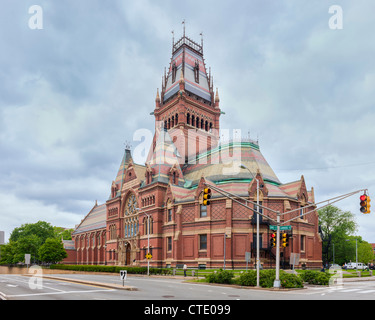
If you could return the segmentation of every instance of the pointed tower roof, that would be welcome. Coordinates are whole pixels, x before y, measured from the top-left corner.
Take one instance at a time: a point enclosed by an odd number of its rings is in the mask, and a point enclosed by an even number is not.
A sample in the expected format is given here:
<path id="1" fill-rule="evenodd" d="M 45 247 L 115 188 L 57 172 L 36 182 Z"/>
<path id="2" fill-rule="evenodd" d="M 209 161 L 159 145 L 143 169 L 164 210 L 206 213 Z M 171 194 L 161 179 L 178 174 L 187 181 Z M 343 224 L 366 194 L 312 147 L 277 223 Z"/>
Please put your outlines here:
<path id="1" fill-rule="evenodd" d="M 168 184 L 170 180 L 169 177 L 174 172 L 176 172 L 178 177 L 178 184 L 184 184 L 184 180 L 182 171 L 179 164 L 179 160 L 180 156 L 177 149 L 174 144 L 169 134 L 166 130 L 158 128 L 155 134 L 156 136 L 156 144 L 154 150 L 151 149 L 146 162 L 148 166 L 152 169 L 153 175 L 152 182 L 162 182 Z"/>
<path id="2" fill-rule="evenodd" d="M 180 89 L 179 84 L 182 80 L 185 86 L 185 90 L 211 103 L 213 95 L 211 80 L 207 73 L 203 55 L 203 43 L 200 45 L 189 38 L 184 34 L 181 39 L 175 43 L 173 42 L 172 56 L 167 76 L 165 80 L 165 85 L 163 88 L 163 103 L 177 93 Z"/>

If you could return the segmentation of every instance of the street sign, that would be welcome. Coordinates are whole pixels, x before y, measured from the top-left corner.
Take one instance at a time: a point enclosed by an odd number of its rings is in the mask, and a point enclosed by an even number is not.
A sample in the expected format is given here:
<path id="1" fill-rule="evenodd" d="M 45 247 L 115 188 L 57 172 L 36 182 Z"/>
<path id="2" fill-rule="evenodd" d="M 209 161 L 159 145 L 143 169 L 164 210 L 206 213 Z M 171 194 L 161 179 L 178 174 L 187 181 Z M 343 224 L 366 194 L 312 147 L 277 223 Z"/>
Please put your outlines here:
<path id="1" fill-rule="evenodd" d="M 124 283 L 127 277 L 127 270 L 120 270 L 120 277 L 123 282 L 123 287 L 124 285 Z"/>
<path id="2" fill-rule="evenodd" d="M 251 260 L 251 252 L 245 252 L 245 258 L 246 262 L 250 262 Z"/>
<path id="3" fill-rule="evenodd" d="M 120 270 L 120 276 L 121 280 L 126 280 L 127 276 L 127 270 Z"/>
<path id="4" fill-rule="evenodd" d="M 292 226 L 290 225 L 286 226 L 280 226 L 280 231 L 287 231 L 292 229 Z M 277 230 L 277 226 L 273 225 L 270 225 L 270 230 L 276 231 Z"/>
<path id="5" fill-rule="evenodd" d="M 146 255 L 146 259 L 150 260 L 151 258 L 152 260 L 152 256 L 151 253 L 148 252 Z"/>
<path id="6" fill-rule="evenodd" d="M 26 265 L 30 265 L 31 255 L 32 254 L 25 254 L 25 263 Z"/>
<path id="7" fill-rule="evenodd" d="M 293 265 L 293 269 L 294 267 L 294 266 L 299 264 L 300 257 L 300 253 L 291 253 L 290 256 L 290 264 Z"/>

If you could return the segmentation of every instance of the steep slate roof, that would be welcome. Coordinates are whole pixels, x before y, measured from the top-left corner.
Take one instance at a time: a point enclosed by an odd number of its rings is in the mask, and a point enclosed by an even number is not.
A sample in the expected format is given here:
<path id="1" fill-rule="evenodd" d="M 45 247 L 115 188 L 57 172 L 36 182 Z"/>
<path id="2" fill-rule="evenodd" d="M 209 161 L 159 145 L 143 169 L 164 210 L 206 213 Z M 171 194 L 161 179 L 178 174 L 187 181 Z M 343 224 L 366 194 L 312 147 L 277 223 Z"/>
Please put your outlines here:
<path id="1" fill-rule="evenodd" d="M 95 205 L 91 210 L 81 222 L 72 234 L 75 235 L 81 233 L 87 232 L 93 230 L 102 229 L 106 228 L 106 204 L 99 205 L 95 204 Z"/>
<path id="2" fill-rule="evenodd" d="M 123 183 L 125 171 L 126 171 L 128 165 L 132 159 L 130 149 L 126 148 L 125 151 L 124 155 L 120 164 L 115 180 L 114 180 L 118 190 L 116 196 L 118 196 L 119 195 L 121 191 L 121 187 Z"/>
<path id="3" fill-rule="evenodd" d="M 163 99 L 163 103 L 179 91 L 179 80 L 183 79 L 185 82 L 185 90 L 190 92 L 210 102 L 212 93 L 210 88 L 203 56 L 203 47 L 187 37 L 185 35 L 173 45 L 173 52 L 168 72 Z M 197 83 L 195 76 L 195 72 L 196 64 L 199 68 L 199 80 Z M 176 67 L 176 74 L 173 80 L 173 68 Z"/>

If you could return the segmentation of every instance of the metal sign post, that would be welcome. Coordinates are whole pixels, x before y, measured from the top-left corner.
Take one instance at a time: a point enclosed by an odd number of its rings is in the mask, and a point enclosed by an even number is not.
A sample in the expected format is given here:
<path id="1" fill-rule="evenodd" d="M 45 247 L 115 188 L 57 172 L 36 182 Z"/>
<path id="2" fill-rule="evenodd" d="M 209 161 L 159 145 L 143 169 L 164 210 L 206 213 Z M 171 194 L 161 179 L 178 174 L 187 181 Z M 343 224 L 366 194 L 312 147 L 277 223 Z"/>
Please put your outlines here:
<path id="1" fill-rule="evenodd" d="M 123 287 L 124 285 L 124 283 L 127 277 L 127 270 L 120 270 L 120 277 L 123 282 Z"/>
<path id="2" fill-rule="evenodd" d="M 28 269 L 29 267 L 31 258 L 31 254 L 25 254 L 25 263 L 27 266 Z"/>
<path id="3" fill-rule="evenodd" d="M 276 288 L 280 288 L 280 214 L 278 211 L 277 216 L 277 227 L 276 246 L 276 277 L 274 281 L 274 287 Z"/>

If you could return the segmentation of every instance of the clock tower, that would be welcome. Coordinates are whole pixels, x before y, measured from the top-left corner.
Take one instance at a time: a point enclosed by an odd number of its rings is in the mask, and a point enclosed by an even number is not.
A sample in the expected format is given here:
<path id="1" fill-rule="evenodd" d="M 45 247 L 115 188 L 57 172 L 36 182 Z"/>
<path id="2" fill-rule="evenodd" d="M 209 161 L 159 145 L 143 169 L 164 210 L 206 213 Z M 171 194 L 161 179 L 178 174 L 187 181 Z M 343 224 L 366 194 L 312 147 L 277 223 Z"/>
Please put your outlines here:
<path id="1" fill-rule="evenodd" d="M 183 34 L 183 37 L 176 42 L 173 41 L 172 51 L 172 55 L 168 70 L 164 75 L 162 79 L 162 86 L 160 94 L 158 89 L 155 101 L 155 108 L 153 113 L 155 117 L 155 132 L 161 129 L 168 132 L 178 151 L 180 164 L 191 162 L 191 159 L 195 159 L 196 155 L 217 146 L 219 139 L 219 120 L 221 112 L 219 106 L 219 98 L 217 88 L 215 93 L 213 89 L 213 78 L 210 71 L 208 74 L 203 55 L 203 39 L 200 45 Z M 156 144 L 156 138 L 154 138 L 154 149 Z"/>

